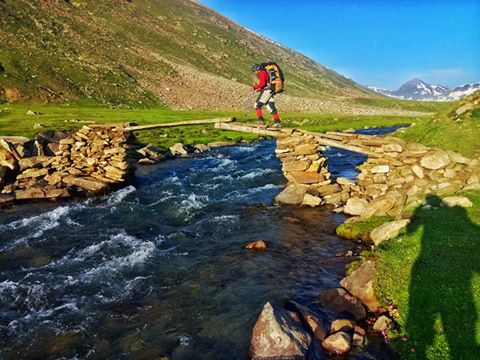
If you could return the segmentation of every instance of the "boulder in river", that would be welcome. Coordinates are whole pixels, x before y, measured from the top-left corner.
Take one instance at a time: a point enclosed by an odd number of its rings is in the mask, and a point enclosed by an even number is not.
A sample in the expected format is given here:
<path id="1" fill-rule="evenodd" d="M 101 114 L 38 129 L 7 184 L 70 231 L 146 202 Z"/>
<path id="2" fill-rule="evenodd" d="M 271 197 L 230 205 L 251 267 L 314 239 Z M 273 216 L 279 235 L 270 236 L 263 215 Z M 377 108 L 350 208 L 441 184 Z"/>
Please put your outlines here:
<path id="1" fill-rule="evenodd" d="M 279 194 L 275 197 L 275 202 L 285 204 L 297 205 L 302 203 L 305 195 L 309 187 L 305 185 L 295 184 L 290 184 Z"/>
<path id="2" fill-rule="evenodd" d="M 368 205 L 368 201 L 366 199 L 355 197 L 351 197 L 353 198 L 348 199 L 346 204 L 345 206 L 344 213 L 348 214 L 349 215 L 361 215 Z"/>
<path id="3" fill-rule="evenodd" d="M 245 246 L 245 249 L 258 250 L 265 250 L 268 248 L 263 240 L 257 240 L 252 242 L 251 242 Z"/>
<path id="4" fill-rule="evenodd" d="M 188 155 L 188 151 L 185 146 L 181 143 L 177 143 L 173 145 L 169 148 L 169 149 L 172 155 L 177 155 L 184 156 Z"/>
<path id="5" fill-rule="evenodd" d="M 351 294 L 344 289 L 340 288 L 332 288 L 323 291 L 319 296 L 320 301 L 322 305 L 330 309 L 339 313 L 345 313 L 350 314 L 354 316 L 356 320 L 360 320 L 366 318 L 366 312 L 365 308 L 359 300 Z"/>
<path id="6" fill-rule="evenodd" d="M 286 303 L 285 307 L 289 310 L 297 312 L 301 317 L 304 323 L 309 329 L 313 334 L 316 339 L 320 342 L 324 340 L 328 332 L 326 327 L 322 319 L 318 317 L 314 314 L 306 307 L 294 301 L 291 300 Z"/>
<path id="7" fill-rule="evenodd" d="M 349 332 L 339 331 L 328 336 L 322 343 L 323 348 L 329 353 L 337 355 L 341 355 L 345 354 L 349 352 L 351 347 L 352 336 Z"/>
<path id="8" fill-rule="evenodd" d="M 296 313 L 287 311 L 282 309 L 274 309 L 268 301 L 264 306 L 262 311 L 253 329 L 250 344 L 250 355 L 253 360 L 295 359 L 305 359 L 312 340 L 310 335 L 302 326 L 300 319 Z"/>
<path id="9" fill-rule="evenodd" d="M 340 283 L 343 287 L 349 291 L 349 292 L 372 312 L 376 312 L 378 310 L 379 306 L 373 286 L 373 280 L 375 269 L 375 263 L 371 260 L 366 261 L 351 274 L 343 279 Z"/>

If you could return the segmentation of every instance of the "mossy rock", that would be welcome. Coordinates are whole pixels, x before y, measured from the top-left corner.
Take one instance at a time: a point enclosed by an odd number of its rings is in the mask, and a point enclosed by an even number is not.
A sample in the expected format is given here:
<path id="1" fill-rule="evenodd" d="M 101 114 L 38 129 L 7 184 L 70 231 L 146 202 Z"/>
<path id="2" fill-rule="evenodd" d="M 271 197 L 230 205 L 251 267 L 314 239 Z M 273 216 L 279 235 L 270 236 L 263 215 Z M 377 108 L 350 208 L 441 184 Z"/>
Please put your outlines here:
<path id="1" fill-rule="evenodd" d="M 358 221 L 346 223 L 342 224 L 336 228 L 337 235 L 346 239 L 355 240 L 360 240 L 366 243 L 370 242 L 370 232 L 377 227 L 385 223 L 394 219 L 393 217 L 389 216 L 375 216 L 362 221 Z"/>

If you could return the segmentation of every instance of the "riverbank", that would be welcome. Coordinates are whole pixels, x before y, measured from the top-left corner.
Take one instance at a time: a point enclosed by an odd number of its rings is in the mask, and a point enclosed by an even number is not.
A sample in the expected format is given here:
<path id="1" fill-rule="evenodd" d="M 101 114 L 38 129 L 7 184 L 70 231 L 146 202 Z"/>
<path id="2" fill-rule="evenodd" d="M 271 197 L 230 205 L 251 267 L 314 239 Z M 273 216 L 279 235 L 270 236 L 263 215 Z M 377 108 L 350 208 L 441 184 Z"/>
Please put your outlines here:
<path id="1" fill-rule="evenodd" d="M 374 284 L 376 293 L 382 306 L 391 311 L 397 326 L 386 333 L 385 341 L 391 341 L 403 359 L 476 359 L 479 353 L 480 333 L 480 285 L 478 276 L 480 223 L 480 191 L 474 190 L 456 194 L 469 199 L 455 200 L 448 205 L 437 196 L 431 195 L 410 211 L 411 222 L 399 235 L 364 253 L 364 257 L 377 260 Z M 397 133 L 401 138 L 418 140 L 426 145 L 438 144 L 447 149 L 461 152 L 466 155 L 478 154 L 478 121 L 480 117 L 478 108 L 480 95 L 477 93 L 453 105 L 433 119 Z M 371 231 L 392 219 L 375 217 L 367 221 L 346 223 L 337 228 L 337 233 L 347 238 L 358 239 L 371 244 Z"/>

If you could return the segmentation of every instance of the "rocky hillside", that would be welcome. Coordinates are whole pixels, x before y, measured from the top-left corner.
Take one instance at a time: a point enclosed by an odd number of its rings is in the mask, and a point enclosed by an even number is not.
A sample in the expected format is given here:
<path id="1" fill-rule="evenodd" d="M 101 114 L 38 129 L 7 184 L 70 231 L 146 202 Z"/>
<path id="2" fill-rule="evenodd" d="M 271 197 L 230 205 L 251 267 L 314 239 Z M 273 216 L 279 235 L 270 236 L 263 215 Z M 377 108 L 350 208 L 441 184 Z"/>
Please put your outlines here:
<path id="1" fill-rule="evenodd" d="M 23 100 L 60 101 L 78 98 L 89 98 L 111 105 L 141 106 L 164 105 L 175 108 L 216 109 L 242 109 L 252 80 L 251 63 L 274 60 L 283 65 L 287 81 L 287 103 L 296 104 L 299 97 L 317 99 L 295 105 L 300 110 L 306 106 L 324 108 L 340 99 L 350 99 L 356 97 L 375 97 L 368 90 L 301 54 L 258 35 L 194 1 L 186 0 L 103 0 L 96 1 L 78 0 L 51 1 L 1 0 L 0 8 L 0 101 L 13 102 Z"/>

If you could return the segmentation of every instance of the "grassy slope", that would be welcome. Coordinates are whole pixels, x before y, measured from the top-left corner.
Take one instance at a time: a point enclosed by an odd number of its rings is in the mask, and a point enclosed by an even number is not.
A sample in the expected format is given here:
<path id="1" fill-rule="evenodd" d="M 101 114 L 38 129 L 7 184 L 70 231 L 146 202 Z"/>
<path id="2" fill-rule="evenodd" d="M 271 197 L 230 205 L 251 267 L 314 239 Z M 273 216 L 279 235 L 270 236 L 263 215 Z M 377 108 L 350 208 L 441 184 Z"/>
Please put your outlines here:
<path id="1" fill-rule="evenodd" d="M 474 207 L 467 210 L 459 207 L 451 208 L 442 207 L 430 210 L 420 208 L 415 211 L 413 222 L 406 234 L 386 243 L 377 250 L 378 264 L 376 287 L 380 298 L 387 304 L 391 302 L 398 304 L 400 331 L 395 342 L 402 356 L 409 359 L 477 359 L 480 352 L 480 253 L 480 192 L 471 192 L 466 194 L 474 203 Z M 398 337 L 407 337 L 406 343 Z"/>
<path id="2" fill-rule="evenodd" d="M 413 211 L 413 221 L 406 233 L 382 245 L 373 252 L 378 259 L 378 269 L 376 277 L 376 285 L 377 293 L 385 305 L 398 304 L 400 331 L 394 334 L 395 344 L 403 358 L 414 359 L 478 359 L 480 339 L 480 193 L 472 191 L 464 194 L 472 200 L 474 206 L 466 210 L 458 207 L 452 208 L 437 207 L 432 210 L 418 208 Z M 423 119 L 399 135 L 407 140 L 421 142 L 427 145 L 456 150 L 470 156 L 478 152 L 480 133 L 479 92 L 450 106 L 432 119 Z M 456 110 L 466 104 L 476 104 L 476 108 L 457 117 Z M 346 227 L 349 233 L 361 233 L 361 229 L 352 224 L 352 229 Z M 438 206 L 439 199 L 434 197 L 428 201 Z"/>
<path id="3" fill-rule="evenodd" d="M 351 96 L 378 97 L 352 81 L 328 69 L 299 53 L 269 41 L 248 31 L 222 16 L 189 0 L 136 0 L 132 2 L 124 0 L 91 2 L 80 0 L 50 2 L 46 1 L 7 0 L 0 3 L 0 70 L 0 88 L 18 90 L 24 99 L 55 99 L 90 98 L 109 104 L 124 104 L 129 106 L 158 105 L 162 103 L 159 92 L 153 90 L 151 74 L 161 77 L 174 76 L 176 71 L 169 62 L 178 63 L 245 84 L 251 84 L 251 72 L 240 69 L 249 69 L 252 63 L 268 59 L 274 59 L 283 64 L 289 83 L 289 94 L 296 96 L 318 97 Z"/>
<path id="4" fill-rule="evenodd" d="M 395 134 L 405 140 L 419 142 L 429 146 L 433 146 L 458 151 L 466 155 L 472 155 L 479 151 L 480 147 L 480 91 L 477 92 L 443 109 L 440 113 L 433 116 L 429 119 L 424 119 L 416 123 L 416 125 Z M 467 104 L 474 104 L 477 103 L 475 110 L 466 112 L 458 117 L 455 110 Z"/>

